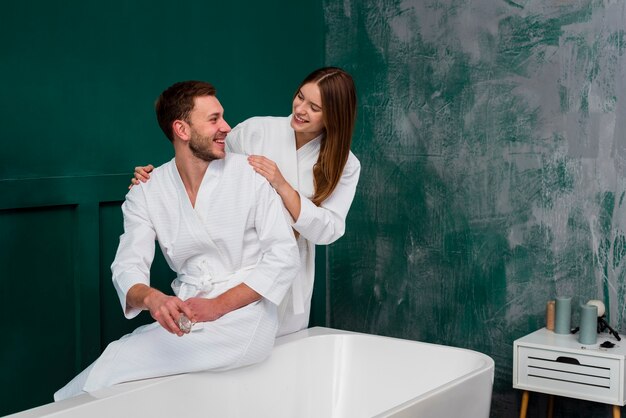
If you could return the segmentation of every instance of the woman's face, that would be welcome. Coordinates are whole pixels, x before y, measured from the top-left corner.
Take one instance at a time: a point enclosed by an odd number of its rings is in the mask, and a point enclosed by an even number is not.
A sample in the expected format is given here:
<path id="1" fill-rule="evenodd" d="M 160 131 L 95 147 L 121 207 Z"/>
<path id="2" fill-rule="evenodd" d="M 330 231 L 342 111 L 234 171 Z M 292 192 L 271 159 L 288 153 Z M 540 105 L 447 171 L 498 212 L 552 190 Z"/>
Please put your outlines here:
<path id="1" fill-rule="evenodd" d="M 323 113 L 320 89 L 315 82 L 304 84 L 297 93 L 293 101 L 291 126 L 299 137 L 308 140 L 318 137 L 325 129 L 323 118 Z"/>

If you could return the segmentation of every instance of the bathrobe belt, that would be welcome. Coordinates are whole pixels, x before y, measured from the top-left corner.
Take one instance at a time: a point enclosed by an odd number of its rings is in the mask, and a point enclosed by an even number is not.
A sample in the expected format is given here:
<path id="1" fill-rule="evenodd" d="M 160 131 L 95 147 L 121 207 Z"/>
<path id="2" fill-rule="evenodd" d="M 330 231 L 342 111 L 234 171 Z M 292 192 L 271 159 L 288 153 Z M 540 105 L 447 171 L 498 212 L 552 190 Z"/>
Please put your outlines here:
<path id="1" fill-rule="evenodd" d="M 243 282 L 239 276 L 245 272 L 253 269 L 257 265 L 251 265 L 232 272 L 227 272 L 216 274 L 211 272 L 205 271 L 200 274 L 180 274 L 173 281 L 171 286 L 175 293 L 180 299 L 185 300 L 192 297 L 208 297 L 218 284 L 225 283 L 235 279 L 240 278 L 239 282 Z"/>
<path id="2" fill-rule="evenodd" d="M 303 279 L 301 276 L 304 272 L 300 271 L 294 280 L 292 284 L 292 293 L 293 313 L 296 315 L 301 314 L 305 312 L 304 306 L 303 283 Z"/>
<path id="3" fill-rule="evenodd" d="M 308 285 L 307 274 L 309 269 L 308 265 L 310 262 L 309 258 L 310 256 L 310 252 L 308 248 L 309 244 L 301 235 L 297 240 L 298 250 L 300 254 L 301 267 L 292 284 L 292 304 L 293 314 L 297 315 L 305 313 L 305 300 L 309 294 L 305 293 L 313 290 L 309 287 L 313 285 Z M 309 254 L 303 261 L 302 256 L 304 254 Z"/>
<path id="4" fill-rule="evenodd" d="M 217 284 L 224 283 L 247 271 L 251 270 L 257 265 L 252 265 L 240 269 L 234 272 L 226 272 L 218 275 L 207 271 L 194 275 L 181 273 L 173 281 L 171 285 L 174 292 L 180 299 L 185 300 L 191 297 L 206 297 L 211 293 Z M 299 273 L 292 285 L 292 298 L 294 314 L 300 314 L 305 313 L 302 277 L 300 277 L 302 273 Z"/>

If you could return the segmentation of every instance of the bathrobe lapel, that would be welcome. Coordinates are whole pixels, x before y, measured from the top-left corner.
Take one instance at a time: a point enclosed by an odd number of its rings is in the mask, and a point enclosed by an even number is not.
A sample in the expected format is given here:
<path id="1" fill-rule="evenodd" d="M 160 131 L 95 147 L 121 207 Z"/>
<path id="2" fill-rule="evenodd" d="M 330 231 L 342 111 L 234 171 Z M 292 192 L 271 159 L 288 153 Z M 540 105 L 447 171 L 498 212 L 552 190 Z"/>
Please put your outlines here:
<path id="1" fill-rule="evenodd" d="M 309 168 L 314 166 L 317 161 L 321 144 L 322 134 L 309 142 L 297 150 L 297 163 L 299 168 L 298 179 L 299 177 L 298 188 L 299 192 L 308 198 L 310 198 L 314 195 L 314 186 L 313 171 Z"/>
<path id="2" fill-rule="evenodd" d="M 192 206 L 181 177 L 175 164 L 171 164 L 172 173 L 179 199 L 182 222 L 186 223 L 187 229 L 189 233 L 195 240 L 199 244 L 206 248 L 207 253 L 214 252 L 219 256 L 221 260 L 226 260 L 222 255 L 219 248 L 214 242 L 211 237 L 210 232 L 205 221 L 200 214 L 209 212 L 206 206 L 212 200 L 208 198 L 216 187 L 223 168 L 223 160 L 218 160 L 211 162 L 203 178 L 196 200 L 196 209 Z M 188 258 L 187 254 L 181 254 L 184 259 Z"/>

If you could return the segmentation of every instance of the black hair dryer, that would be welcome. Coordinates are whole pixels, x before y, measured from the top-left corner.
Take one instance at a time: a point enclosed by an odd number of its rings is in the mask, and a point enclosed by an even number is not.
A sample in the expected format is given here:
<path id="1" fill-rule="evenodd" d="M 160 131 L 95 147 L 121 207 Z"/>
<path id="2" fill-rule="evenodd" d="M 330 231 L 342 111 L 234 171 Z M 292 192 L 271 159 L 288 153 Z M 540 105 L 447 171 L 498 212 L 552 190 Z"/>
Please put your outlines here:
<path id="1" fill-rule="evenodd" d="M 586 303 L 589 305 L 594 305 L 598 307 L 597 329 L 598 333 L 604 332 L 606 331 L 610 333 L 614 336 L 617 341 L 621 341 L 621 338 L 617 332 L 610 326 L 606 320 L 605 306 L 603 302 L 598 300 L 591 300 Z"/>

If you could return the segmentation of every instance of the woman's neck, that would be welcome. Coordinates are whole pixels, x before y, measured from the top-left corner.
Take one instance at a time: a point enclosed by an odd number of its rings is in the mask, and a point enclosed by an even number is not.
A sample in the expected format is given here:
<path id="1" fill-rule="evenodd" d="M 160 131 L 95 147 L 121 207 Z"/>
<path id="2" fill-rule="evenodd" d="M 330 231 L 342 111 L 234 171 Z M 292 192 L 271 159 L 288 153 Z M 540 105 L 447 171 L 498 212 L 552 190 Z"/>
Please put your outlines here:
<path id="1" fill-rule="evenodd" d="M 313 139 L 317 138 L 320 134 L 311 133 L 295 132 L 296 147 L 296 151 L 302 147 L 313 140 Z"/>

